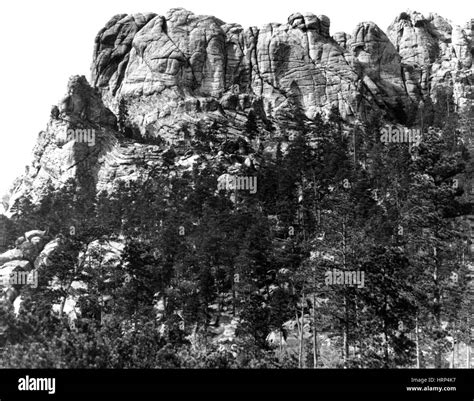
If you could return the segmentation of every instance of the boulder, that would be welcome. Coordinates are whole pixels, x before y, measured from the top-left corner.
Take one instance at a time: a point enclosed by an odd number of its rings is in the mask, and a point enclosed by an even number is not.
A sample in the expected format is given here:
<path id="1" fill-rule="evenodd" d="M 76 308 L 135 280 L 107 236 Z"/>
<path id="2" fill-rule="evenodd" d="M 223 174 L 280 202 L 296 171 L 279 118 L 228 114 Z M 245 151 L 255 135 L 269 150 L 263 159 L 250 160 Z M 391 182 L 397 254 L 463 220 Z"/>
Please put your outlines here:
<path id="1" fill-rule="evenodd" d="M 7 251 L 2 254 L 0 254 L 0 266 L 4 265 L 5 263 L 23 258 L 23 251 L 20 249 L 15 248 Z"/>
<path id="2" fill-rule="evenodd" d="M 30 231 L 25 233 L 24 235 L 26 239 L 26 240 L 31 241 L 31 239 L 35 237 L 39 237 L 41 238 L 45 236 L 46 232 L 47 231 L 36 230 L 32 230 Z"/>

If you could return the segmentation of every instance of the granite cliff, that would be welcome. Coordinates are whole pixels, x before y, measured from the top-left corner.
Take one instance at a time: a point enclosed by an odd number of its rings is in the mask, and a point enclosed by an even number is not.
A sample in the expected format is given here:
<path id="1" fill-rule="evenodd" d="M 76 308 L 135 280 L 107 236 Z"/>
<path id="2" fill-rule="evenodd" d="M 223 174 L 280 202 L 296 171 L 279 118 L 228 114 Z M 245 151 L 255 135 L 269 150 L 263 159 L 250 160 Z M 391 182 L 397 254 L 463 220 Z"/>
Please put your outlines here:
<path id="1" fill-rule="evenodd" d="M 290 16 L 287 23 L 245 28 L 237 24 L 224 22 L 213 16 L 200 16 L 183 9 L 172 9 L 164 17 L 153 13 L 115 16 L 98 33 L 95 41 L 90 81 L 82 76 L 71 76 L 63 101 L 53 107 L 46 128 L 39 134 L 32 161 L 25 174 L 16 180 L 9 194 L 2 201 L 9 217 L 14 215 L 19 200 L 30 197 L 34 203 L 40 202 L 51 188 L 60 188 L 73 177 L 81 188 L 95 194 L 105 191 L 111 194 L 123 183 L 140 180 L 157 171 L 167 175 L 180 175 L 194 167 L 225 166 L 227 173 L 232 174 L 246 168 L 257 170 L 264 156 L 274 157 L 278 143 L 285 150 L 291 140 L 292 129 L 304 123 L 303 113 L 309 120 L 319 115 L 324 119 L 336 110 L 343 119 L 343 129 L 347 134 L 371 113 L 379 115 L 386 123 L 413 126 L 413 117 L 425 103 L 436 103 L 438 96 L 450 93 L 455 111 L 461 111 L 472 107 L 474 76 L 474 18 L 463 26 L 457 26 L 435 13 L 425 16 L 416 12 L 402 12 L 385 31 L 372 22 L 359 23 L 351 33 L 331 33 L 328 16 L 296 13 Z M 48 265 L 48 260 L 62 241 L 60 237 L 52 238 L 43 226 L 17 237 L 14 248 L 0 254 L 0 273 L 7 274 L 18 271 L 31 271 Z M 104 251 L 112 267 L 120 261 L 124 238 L 109 239 L 108 245 L 93 242 L 92 249 Z M 21 297 L 12 286 L 5 286 L 2 297 L 18 307 Z M 61 307 L 68 313 L 76 314 L 74 296 L 68 296 Z M 210 126 L 215 135 L 211 140 L 203 134 Z M 301 113 L 299 117 L 291 114 L 296 106 Z M 83 284 L 75 281 L 78 288 Z"/>
<path id="2" fill-rule="evenodd" d="M 133 178 L 141 175 L 135 161 L 145 158 L 149 166 L 161 162 L 163 152 L 185 140 L 192 146 L 194 128 L 199 121 L 209 124 L 225 124 L 231 135 L 238 136 L 250 110 L 255 111 L 263 120 L 281 120 L 290 99 L 300 105 L 308 117 L 313 117 L 318 113 L 324 116 L 335 106 L 349 125 L 369 111 L 377 111 L 388 121 L 404 124 L 423 101 L 436 99 L 439 88 L 446 88 L 452 93 L 456 108 L 462 109 L 470 105 L 473 83 L 474 19 L 460 27 L 435 14 L 425 16 L 416 12 L 404 12 L 395 18 L 386 33 L 371 21 L 358 24 L 351 34 L 341 32 L 331 35 L 329 17 L 297 13 L 290 16 L 286 24 L 269 24 L 245 29 L 238 24 L 226 23 L 212 16 L 200 16 L 183 9 L 172 9 L 164 16 L 154 14 L 116 15 L 98 33 L 95 41 L 90 83 L 83 77 L 72 77 L 64 100 L 53 108 L 51 118 L 45 130 L 40 133 L 34 154 L 34 159 L 26 174 L 14 184 L 8 205 L 27 192 L 39 199 L 46 182 L 57 186 L 70 177 L 81 177 L 98 190 L 112 190 L 115 180 Z M 59 138 L 65 137 L 69 129 L 93 129 L 97 139 L 93 148 L 80 141 L 64 143 Z M 122 131 L 125 124 L 136 138 L 146 138 L 139 143 L 123 139 Z M 262 140 L 271 140 L 276 134 L 265 133 Z M 120 118 L 120 103 L 127 110 Z M 176 156 L 185 157 L 186 149 Z M 201 159 L 214 156 L 204 154 Z M 191 138 L 183 138 L 188 132 Z"/>

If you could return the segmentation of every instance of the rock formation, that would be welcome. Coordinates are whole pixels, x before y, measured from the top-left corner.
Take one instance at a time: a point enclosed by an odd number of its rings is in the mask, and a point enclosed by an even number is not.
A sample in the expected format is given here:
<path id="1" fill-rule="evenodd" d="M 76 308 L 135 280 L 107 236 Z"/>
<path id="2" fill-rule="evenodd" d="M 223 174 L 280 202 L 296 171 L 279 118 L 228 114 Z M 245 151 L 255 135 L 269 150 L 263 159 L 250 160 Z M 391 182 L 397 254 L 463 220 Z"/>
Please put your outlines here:
<path id="1" fill-rule="evenodd" d="M 125 97 L 137 102 L 145 96 L 153 98 L 155 105 L 161 99 L 181 101 L 191 98 L 221 98 L 227 94 L 249 94 L 263 98 L 265 103 L 277 107 L 290 95 L 298 96 L 308 115 L 329 110 L 336 105 L 345 117 L 357 116 L 363 104 L 371 107 L 378 106 L 391 115 L 393 108 L 402 106 L 405 111 L 425 96 L 429 96 L 436 85 L 442 83 L 447 71 L 451 72 L 451 85 L 471 86 L 472 76 L 472 22 L 464 28 L 453 26 L 440 16 L 430 14 L 427 19 L 417 12 L 400 14 L 389 27 L 387 36 L 375 23 L 366 22 L 359 24 L 351 35 L 340 33 L 329 36 L 330 21 L 328 17 L 297 13 L 289 16 L 287 24 L 267 24 L 260 28 L 253 27 L 246 29 L 236 24 L 227 24 L 214 17 L 195 15 L 183 9 L 172 9 L 164 16 L 153 15 L 115 16 L 97 36 L 92 69 L 92 84 L 102 92 L 108 106 L 114 108 L 118 98 Z M 456 101 L 461 107 L 465 102 L 465 89 L 456 92 Z"/>
<path id="2" fill-rule="evenodd" d="M 351 34 L 341 32 L 330 35 L 329 17 L 297 13 L 290 16 L 286 24 L 272 24 L 245 29 L 237 24 L 224 23 L 216 17 L 195 15 L 185 9 L 172 9 L 164 17 L 154 14 L 116 15 L 96 36 L 90 86 L 84 77 L 71 77 L 65 98 L 52 109 L 49 125 L 39 135 L 32 162 L 25 175 L 15 182 L 8 201 L 10 208 L 18 198 L 28 193 L 35 199 L 40 199 L 46 185 L 60 186 L 69 178 L 74 177 L 97 190 L 112 190 L 118 181 L 138 178 L 141 173 L 136 160 L 144 160 L 148 166 L 160 165 L 170 150 L 183 159 L 186 151 L 176 153 L 176 143 L 191 142 L 196 123 L 225 124 L 229 133 L 240 133 L 247 115 L 252 109 L 264 119 L 278 116 L 293 100 L 310 118 L 319 113 L 324 116 L 335 106 L 349 123 L 370 110 L 377 111 L 385 118 L 402 124 L 422 100 L 436 97 L 438 87 L 449 87 L 458 108 L 466 107 L 472 102 L 474 19 L 462 28 L 433 13 L 426 17 L 416 12 L 404 12 L 398 15 L 385 33 L 373 22 L 359 23 Z M 94 132 L 94 147 L 76 140 L 67 140 L 68 131 L 86 129 Z M 124 125 L 135 140 L 123 140 Z M 138 144 L 136 138 L 145 138 Z"/>
<path id="3" fill-rule="evenodd" d="M 261 159 L 256 149 L 275 154 L 277 139 L 284 149 L 287 144 L 284 130 L 259 127 L 259 137 L 252 141 L 242 135 L 252 112 L 263 122 L 290 125 L 295 122 L 284 112 L 292 104 L 297 104 L 308 117 L 327 116 L 333 108 L 337 108 L 348 126 L 369 111 L 375 111 L 393 124 L 404 124 L 421 101 L 436 100 L 439 88 L 447 87 L 452 91 L 455 104 L 460 109 L 471 105 L 474 80 L 474 19 L 463 27 L 455 26 L 440 16 L 431 14 L 426 17 L 416 12 L 405 12 L 396 17 L 386 33 L 373 22 L 359 23 L 351 34 L 341 32 L 331 35 L 329 17 L 297 13 L 290 16 L 286 24 L 272 24 L 245 29 L 237 24 L 224 22 L 215 17 L 195 15 L 183 9 L 172 9 L 164 16 L 153 14 L 116 15 L 96 36 L 90 84 L 85 77 L 75 76 L 69 80 L 66 95 L 58 105 L 53 106 L 47 128 L 39 133 L 32 162 L 23 176 L 16 180 L 8 197 L 2 200 L 2 205 L 11 216 L 18 200 L 28 195 L 37 203 L 50 187 L 59 188 L 70 178 L 96 193 L 103 191 L 113 192 L 119 184 L 144 177 L 150 169 L 178 174 L 195 166 L 224 165 L 231 176 L 243 167 L 258 169 Z M 34 230 L 17 239 L 15 247 L 0 254 L 0 273 L 7 276 L 16 271 L 33 271 L 45 266 L 61 240 L 49 238 L 45 231 Z M 123 242 L 93 245 L 106 253 L 112 265 L 120 259 Z M 219 136 L 219 144 L 203 140 L 198 135 L 200 129 L 212 125 Z M 20 304 L 18 291 L 7 284 L 2 289 L 3 299 Z M 75 315 L 75 298 L 67 298 L 64 312 Z M 204 141 L 208 151 L 195 151 Z M 234 322 L 230 320 L 227 331 L 232 332 Z M 229 332 L 219 333 L 224 342 Z M 84 140 L 86 131 L 94 141 Z"/>

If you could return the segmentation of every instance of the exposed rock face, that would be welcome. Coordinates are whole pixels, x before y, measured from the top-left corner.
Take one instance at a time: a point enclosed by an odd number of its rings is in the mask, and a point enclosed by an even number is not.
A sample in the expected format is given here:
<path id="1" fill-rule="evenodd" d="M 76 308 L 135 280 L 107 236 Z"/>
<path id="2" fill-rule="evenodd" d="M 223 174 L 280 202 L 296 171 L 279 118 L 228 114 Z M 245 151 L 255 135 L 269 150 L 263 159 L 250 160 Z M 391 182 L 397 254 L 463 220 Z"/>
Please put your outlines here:
<path id="1" fill-rule="evenodd" d="M 408 107 L 409 101 L 400 73 L 398 54 L 383 32 L 373 24 L 360 25 L 356 30 L 354 47 L 347 46 L 347 39 L 338 42 L 329 36 L 329 19 L 325 16 L 298 13 L 290 16 L 287 24 L 268 24 L 260 28 L 252 27 L 245 30 L 238 24 L 226 24 L 214 17 L 197 16 L 183 9 L 173 9 L 165 16 L 116 16 L 97 37 L 91 81 L 100 89 L 111 108 L 116 108 L 117 98 L 125 97 L 133 101 L 146 96 L 160 96 L 151 100 L 161 108 L 160 99 L 167 103 L 178 102 L 191 98 L 201 99 L 210 97 L 223 99 L 231 95 L 247 94 L 263 98 L 265 105 L 271 104 L 274 109 L 284 103 L 289 95 L 297 97 L 309 115 L 328 111 L 334 105 L 346 116 L 355 116 L 360 108 L 363 88 L 369 84 L 373 90 L 372 78 L 376 78 L 377 94 L 381 93 L 380 105 L 387 101 L 389 106 L 403 103 Z M 378 75 L 367 78 L 365 71 L 366 57 L 359 60 L 360 49 L 365 49 L 365 55 L 372 59 L 372 64 L 378 63 Z M 110 58 L 110 54 L 120 54 L 120 62 L 114 62 L 105 68 L 104 61 Z M 149 21 L 141 27 L 136 21 Z M 147 112 L 143 117 L 151 122 Z M 114 36 L 114 50 L 110 49 Z M 132 41 L 130 35 L 136 31 Z M 127 56 L 122 54 L 129 49 Z"/>
<path id="2" fill-rule="evenodd" d="M 95 185 L 100 164 L 99 159 L 112 143 L 117 141 L 117 123 L 115 115 L 105 107 L 98 92 L 90 86 L 85 78 L 80 76 L 74 76 L 69 81 L 67 94 L 60 103 L 58 107 L 58 114 L 52 115 L 50 120 L 45 130 L 40 132 L 34 150 L 34 157 L 24 176 L 14 184 L 10 205 L 27 193 L 31 194 L 34 200 L 41 198 L 46 188 L 50 185 L 56 188 L 60 187 L 70 178 L 76 178 L 85 185 Z"/>
<path id="3" fill-rule="evenodd" d="M 190 106 L 190 98 L 199 99 L 194 104 L 197 110 L 204 99 L 211 97 L 223 100 L 224 108 L 230 94 L 248 94 L 263 98 L 264 104 L 279 107 L 289 95 L 297 97 L 309 115 L 326 111 L 336 105 L 345 117 L 356 116 L 364 106 L 380 108 L 389 114 L 401 117 L 400 111 L 413 107 L 424 96 L 430 96 L 429 83 L 437 84 L 443 72 L 450 71 L 464 77 L 470 77 L 472 62 L 472 21 L 467 28 L 454 27 L 446 20 L 433 14 L 426 18 L 417 12 L 400 14 L 389 28 L 388 36 L 373 23 L 360 23 L 351 36 L 341 32 L 331 38 L 329 34 L 330 23 L 328 17 L 297 13 L 290 16 L 287 24 L 268 24 L 260 28 L 253 27 L 245 29 L 236 24 L 227 24 L 214 17 L 195 15 L 183 9 L 171 9 L 165 17 L 152 14 L 114 17 L 97 36 L 91 82 L 101 90 L 109 107 L 116 109 L 118 98 L 125 97 L 137 102 L 145 96 L 161 110 L 164 104 L 186 101 Z M 159 115 L 153 118 L 147 109 L 141 117 L 151 123 L 159 119 Z M 456 96 L 459 106 L 463 105 L 463 93 Z"/>
<path id="4" fill-rule="evenodd" d="M 297 103 L 309 117 L 327 113 L 336 106 L 349 123 L 367 110 L 375 110 L 394 123 L 403 123 L 409 111 L 413 111 L 421 100 L 436 96 L 436 88 L 446 86 L 452 89 L 456 104 L 461 108 L 472 102 L 474 19 L 463 27 L 454 26 L 440 16 L 430 14 L 427 18 L 416 12 L 400 14 L 385 33 L 373 22 L 360 22 L 351 34 L 341 32 L 330 36 L 329 17 L 297 13 L 290 16 L 286 24 L 272 24 L 245 29 L 238 24 L 226 23 L 214 17 L 197 15 L 182 9 L 172 9 L 164 17 L 152 13 L 114 16 L 98 34 L 95 42 L 91 86 L 84 77 L 75 76 L 70 79 L 66 95 L 60 103 L 52 108 L 48 126 L 39 135 L 32 162 L 24 176 L 17 180 L 8 199 L 2 199 L 1 205 L 12 214 L 12 207 L 19 198 L 29 194 L 34 202 L 40 200 L 50 185 L 58 189 L 71 177 L 96 192 L 104 190 L 113 192 L 119 183 L 146 177 L 150 170 L 176 175 L 197 166 L 216 165 L 227 170 L 220 178 L 236 174 L 243 168 L 258 169 L 262 160 L 255 150 L 261 147 L 263 153 L 276 154 L 276 135 L 284 152 L 286 145 L 281 132 L 259 127 L 259 138 L 253 141 L 242 134 L 250 111 L 258 114 L 261 122 L 271 116 L 278 117 L 291 100 Z M 31 230 L 16 240 L 15 248 L 0 254 L 0 275 L 8 275 L 16 271 L 37 271 L 51 263 L 51 257 L 60 245 L 60 238 L 49 240 L 45 231 Z M 123 244 L 110 242 L 106 245 L 96 242 L 90 250 L 104 257 L 99 262 L 116 266 L 120 262 Z M 22 302 L 17 289 L 7 285 L 0 289 L 0 301 L 15 302 L 16 312 Z M 77 295 L 71 294 L 65 301 L 65 305 L 56 304 L 52 307 L 74 317 L 80 310 L 76 307 Z M 223 344 L 234 335 L 235 321 L 229 320 L 221 331 L 215 333 Z M 217 144 L 198 136 L 199 130 L 212 125 L 217 133 Z M 135 136 L 126 137 L 120 124 L 126 125 Z M 74 281 L 73 290 L 84 287 L 85 283 Z M 204 144 L 208 149 L 195 151 Z"/>
<path id="5" fill-rule="evenodd" d="M 351 34 L 337 33 L 330 37 L 330 20 L 325 16 L 297 13 L 290 16 L 286 24 L 272 24 L 245 29 L 238 24 L 226 23 L 214 17 L 196 15 L 183 9 L 172 9 L 164 16 L 153 14 L 118 15 L 112 18 L 98 34 L 95 42 L 91 87 L 84 77 L 71 77 L 65 98 L 51 110 L 51 118 L 45 130 L 40 133 L 32 162 L 24 176 L 15 183 L 10 198 L 2 201 L 8 210 L 22 195 L 31 194 L 34 201 L 42 198 L 46 186 L 60 187 L 70 177 L 97 191 L 112 191 L 118 182 L 138 179 L 145 174 L 147 168 L 161 168 L 169 158 L 178 168 L 188 169 L 190 160 L 193 164 L 222 163 L 230 168 L 254 162 L 210 144 L 212 151 L 194 158 L 192 149 L 200 140 L 196 138 L 197 124 L 225 126 L 222 135 L 234 139 L 242 135 L 247 115 L 252 110 L 264 120 L 285 110 L 291 99 L 301 106 L 308 116 L 327 113 L 336 106 L 348 122 L 372 109 L 394 122 L 402 123 L 423 99 L 436 96 L 437 87 L 446 86 L 452 90 L 456 104 L 461 108 L 472 102 L 474 19 L 463 27 L 454 26 L 440 16 L 431 14 L 427 17 L 415 12 L 401 13 L 390 26 L 386 34 L 373 22 L 361 22 Z M 275 148 L 271 141 L 276 134 L 262 130 L 260 134 L 265 149 Z M 135 139 L 124 138 L 120 124 L 127 124 Z M 137 143 L 136 136 L 147 138 L 143 143 Z"/>
<path id="6" fill-rule="evenodd" d="M 58 108 L 62 119 L 71 123 L 78 122 L 86 122 L 112 128 L 116 127 L 116 118 L 114 114 L 104 106 L 100 97 L 93 88 L 92 89 L 85 78 L 79 75 L 71 78 L 68 84 L 68 93 L 62 100 Z"/>
<path id="7" fill-rule="evenodd" d="M 402 58 L 403 72 L 405 79 L 409 78 L 415 85 L 412 89 L 418 88 L 424 97 L 430 96 L 434 97 L 436 88 L 440 86 L 450 86 L 453 90 L 454 98 L 458 106 L 462 108 L 468 104 L 474 82 L 473 60 L 473 38 L 474 20 L 470 21 L 465 27 L 453 26 L 445 19 L 435 14 L 430 14 L 426 17 L 419 13 L 413 12 L 408 13 L 404 12 L 400 14 L 388 28 L 388 35 Z"/>
<path id="8" fill-rule="evenodd" d="M 136 33 L 156 14 L 141 14 L 129 15 L 123 14 L 113 17 L 99 33 L 96 39 L 94 53 L 96 56 L 94 66 L 96 74 L 92 81 L 93 86 L 101 87 L 108 85 L 114 95 L 122 79 L 129 60 L 129 56 L 132 45 L 132 41 Z"/>
<path id="9" fill-rule="evenodd" d="M 44 231 L 36 230 L 32 230 L 21 237 L 22 241 L 17 241 L 16 247 L 7 251 L 0 255 L 0 305 L 6 301 L 13 303 L 19 295 L 18 290 L 11 284 L 10 275 L 15 272 L 30 272 L 34 269 L 38 269 L 41 265 L 41 260 L 40 255 L 44 249 L 48 248 L 48 245 L 45 246 L 49 239 L 47 235 Z"/>
<path id="10" fill-rule="evenodd" d="M 17 244 L 15 248 L 9 250 L 0 255 L 0 307 L 5 303 L 14 305 L 15 314 L 17 313 L 22 301 L 21 292 L 16 284 L 10 280 L 10 274 L 18 272 L 29 272 L 32 281 L 34 272 L 37 280 L 51 262 L 51 258 L 60 246 L 62 241 L 61 236 L 51 240 L 45 231 L 33 230 L 22 235 L 23 242 Z M 104 267 L 117 267 L 120 262 L 124 246 L 124 242 L 111 240 L 105 242 L 95 241 L 90 244 L 86 252 L 79 255 L 80 262 L 86 259 L 91 267 L 95 268 Z M 72 319 L 76 318 L 80 310 L 76 305 L 78 297 L 76 289 L 87 289 L 87 285 L 83 281 L 74 280 L 71 284 L 71 289 L 63 307 L 60 303 L 52 305 L 52 309 L 58 312 L 62 307 L 64 313 Z M 56 276 L 49 284 L 50 288 L 57 289 L 61 287 Z M 20 286 L 39 285 L 35 282 L 20 282 Z"/>
<path id="11" fill-rule="evenodd" d="M 350 39 L 346 41 L 346 46 L 350 51 L 355 59 L 353 65 L 358 70 L 372 102 L 380 105 L 380 101 L 389 108 L 394 108 L 401 105 L 406 109 L 413 106 L 414 102 L 419 98 L 418 93 L 407 90 L 401 71 L 401 58 L 394 46 L 384 32 L 375 24 L 371 22 L 366 22 L 358 25 Z M 412 82 L 408 82 L 410 86 L 414 86 Z"/>

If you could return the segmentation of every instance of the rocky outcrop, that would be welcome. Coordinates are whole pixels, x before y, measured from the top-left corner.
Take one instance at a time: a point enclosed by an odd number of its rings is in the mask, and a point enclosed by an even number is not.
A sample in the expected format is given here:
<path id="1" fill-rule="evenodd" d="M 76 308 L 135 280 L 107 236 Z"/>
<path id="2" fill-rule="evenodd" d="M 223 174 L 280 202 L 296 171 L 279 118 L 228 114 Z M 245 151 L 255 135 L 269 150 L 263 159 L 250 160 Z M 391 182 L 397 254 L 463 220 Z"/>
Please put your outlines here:
<path id="1" fill-rule="evenodd" d="M 82 75 L 70 78 L 65 97 L 52 108 L 48 125 L 39 134 L 32 163 L 14 185 L 9 197 L 1 199 L 1 205 L 11 216 L 19 199 L 29 195 L 36 204 L 51 188 L 61 188 L 71 177 L 94 195 L 104 190 L 112 194 L 122 182 L 137 181 L 149 177 L 151 172 L 173 177 L 210 166 L 220 174 L 218 181 L 223 188 L 241 171 L 257 171 L 267 157 L 275 157 L 278 142 L 281 151 L 286 151 L 295 115 L 285 114 L 288 107 L 297 106 L 311 118 L 320 112 L 325 117 L 335 106 L 346 120 L 343 130 L 348 131 L 353 121 L 368 110 L 376 112 L 399 128 L 422 100 L 436 98 L 438 88 L 449 87 L 459 109 L 472 103 L 474 19 L 462 28 L 433 13 L 426 17 L 417 12 L 401 13 L 384 33 L 374 22 L 361 22 L 350 34 L 342 32 L 330 36 L 330 20 L 327 16 L 295 13 L 283 24 L 271 24 L 245 29 L 237 24 L 224 22 L 215 17 L 195 15 L 183 9 L 172 9 L 164 16 L 153 14 L 117 15 L 97 34 L 90 85 Z M 47 231 L 32 230 L 17 238 L 14 248 L 0 254 L 0 277 L 7 277 L 16 272 L 40 272 L 52 265 L 52 257 L 61 245 L 61 238 L 49 239 Z M 112 272 L 121 265 L 124 242 L 116 239 L 95 241 L 76 258 L 79 265 Z M 52 310 L 74 319 L 80 315 L 80 297 L 89 290 L 86 282 L 78 278 L 67 285 L 67 293 L 61 301 L 52 305 Z M 221 322 L 209 328 L 217 344 L 224 349 L 233 341 L 237 324 L 230 311 L 220 310 Z M 0 304 L 13 304 L 16 313 L 22 302 L 20 286 L 3 281 L 0 285 Z M 251 113 L 258 118 L 258 134 L 255 139 L 246 132 Z M 295 321 L 284 323 L 289 335 L 285 340 L 290 344 L 296 341 Z M 273 332 L 266 339 L 276 346 L 283 342 L 279 332 Z M 310 339 L 309 316 L 302 316 L 304 337 Z M 333 345 L 329 339 L 323 339 L 321 355 L 332 352 Z M 158 316 L 164 311 L 164 294 L 158 294 L 156 308 Z M 56 276 L 47 286 L 57 290 L 65 285 Z M 105 305 L 113 298 L 105 292 L 99 302 Z"/>
<path id="2" fill-rule="evenodd" d="M 455 26 L 445 19 L 436 14 L 430 14 L 426 17 L 417 12 L 402 12 L 388 28 L 388 35 L 402 59 L 403 75 L 416 85 L 414 89 L 420 90 L 423 97 L 431 96 L 435 100 L 437 88 L 445 86 L 452 88 L 455 102 L 459 108 L 466 107 L 472 100 L 472 87 L 474 83 L 473 56 L 474 52 L 473 41 L 474 21 L 472 20 L 464 27 Z"/>
<path id="3" fill-rule="evenodd" d="M 109 107 L 116 110 L 119 98 L 125 97 L 134 104 L 141 104 L 144 97 L 159 110 L 170 104 L 197 99 L 201 105 L 206 98 L 227 99 L 220 104 L 228 105 L 229 95 L 246 94 L 260 98 L 274 109 L 284 105 L 289 96 L 297 98 L 309 116 L 327 112 L 335 105 L 345 117 L 356 116 L 365 100 L 371 102 L 371 106 L 382 107 L 390 114 L 390 106 L 401 104 L 408 108 L 411 99 L 405 88 L 400 71 L 400 58 L 384 33 L 374 24 L 362 24 L 357 27 L 352 46 L 348 42 L 349 35 L 342 34 L 337 41 L 329 36 L 330 21 L 328 17 L 297 13 L 290 16 L 286 24 L 267 24 L 260 28 L 252 27 L 245 30 L 238 24 L 227 24 L 214 17 L 195 15 L 183 9 L 172 9 L 165 17 L 157 15 L 114 17 L 97 36 L 92 73 L 92 81 L 102 93 Z M 120 61 L 104 67 L 104 60 L 111 58 L 110 54 L 121 54 Z M 366 100 L 365 93 L 376 88 L 375 99 Z M 149 123 L 153 122 L 148 111 L 141 116 Z M 373 69 L 369 74 L 367 60 Z M 161 117 L 156 114 L 155 121 Z"/>
<path id="4" fill-rule="evenodd" d="M 103 127 L 116 127 L 116 116 L 108 109 L 104 105 L 101 98 L 95 90 L 90 86 L 85 77 L 81 76 L 74 76 L 69 81 L 67 95 L 61 101 L 58 107 L 59 113 L 58 119 L 67 122 L 71 125 L 75 123 L 87 123 L 99 125 Z"/>
<path id="5" fill-rule="evenodd" d="M 377 104 L 381 103 L 387 107 L 384 108 L 393 109 L 402 106 L 404 110 L 414 107 L 415 102 L 419 99 L 419 93 L 411 89 L 415 87 L 414 83 L 408 77 L 408 83 L 406 83 L 404 78 L 401 74 L 401 58 L 396 49 L 387 36 L 377 25 L 371 22 L 366 22 L 358 25 L 350 39 L 345 42 L 346 47 L 350 50 L 355 60 L 353 66 L 356 68 L 365 85 L 361 90 L 368 94 L 372 103 Z"/>
<path id="6" fill-rule="evenodd" d="M 99 33 L 97 36 L 94 49 L 95 59 L 93 72 L 95 73 L 92 80 L 92 85 L 96 87 L 102 87 L 107 86 L 114 96 L 122 79 L 129 60 L 129 56 L 133 39 L 136 34 L 155 14 L 140 14 L 130 15 L 122 14 L 113 17 Z"/>
<path id="7" fill-rule="evenodd" d="M 32 196 L 33 201 L 41 199 L 47 187 L 60 188 L 69 178 L 77 178 L 82 185 L 95 188 L 97 177 L 97 172 L 100 167 L 99 159 L 117 139 L 117 120 L 114 114 L 104 106 L 100 96 L 95 89 L 90 86 L 85 77 L 81 76 L 72 76 L 68 84 L 67 93 L 57 106 L 57 112 L 52 114 L 45 130 L 40 132 L 33 152 L 33 161 L 22 178 L 14 183 L 9 200 L 9 206 L 13 205 L 17 199 L 27 194 Z"/>
<path id="8" fill-rule="evenodd" d="M 458 107 L 464 107 L 472 103 L 474 19 L 464 27 L 457 27 L 434 13 L 426 17 L 417 12 L 401 13 L 390 26 L 386 34 L 373 22 L 359 23 L 351 34 L 339 33 L 330 36 L 330 22 L 328 16 L 294 13 L 285 24 L 272 24 L 245 29 L 238 24 L 226 23 L 215 17 L 196 15 L 184 9 L 172 9 L 164 16 L 152 14 L 117 15 L 111 19 L 96 37 L 92 67 L 92 87 L 84 77 L 72 76 L 64 99 L 51 110 L 50 120 L 45 130 L 40 132 L 34 152 L 34 159 L 22 178 L 16 181 L 8 198 L 2 201 L 9 213 L 17 200 L 28 193 L 34 202 L 41 199 L 47 187 L 59 188 L 71 177 L 94 191 L 113 191 L 119 182 L 139 179 L 147 175 L 147 170 L 165 168 L 167 163 L 174 162 L 176 169 L 189 169 L 189 161 L 203 165 L 215 162 L 230 166 L 243 164 L 241 157 L 209 142 L 209 153 L 193 157 L 200 140 L 197 135 L 203 126 L 217 126 L 218 141 L 242 139 L 247 117 L 252 110 L 263 122 L 272 117 L 290 126 L 295 122 L 284 115 L 289 104 L 296 104 L 310 117 L 318 113 L 326 114 L 336 106 L 348 123 L 369 111 L 375 111 L 392 122 L 403 123 L 416 109 L 421 100 L 436 97 L 438 88 L 448 86 Z M 282 133 L 277 129 L 271 132 L 261 125 L 258 140 L 264 143 L 264 149 L 274 149 L 275 138 Z"/>
<path id="9" fill-rule="evenodd" d="M 152 14 L 114 17 L 97 36 L 92 71 L 92 82 L 101 92 L 110 108 L 117 110 L 118 98 L 128 98 L 139 110 L 143 108 L 143 96 L 147 97 L 146 103 L 155 106 L 155 117 L 150 115 L 150 110 L 142 110 L 141 118 L 151 125 L 162 117 L 156 110 L 162 110 L 184 102 L 195 105 L 195 110 L 209 98 L 226 99 L 219 103 L 227 107 L 231 95 L 245 94 L 262 98 L 265 105 L 275 109 L 284 104 L 289 95 L 297 98 L 309 116 L 325 112 L 336 105 L 344 117 L 356 116 L 366 107 L 381 109 L 388 115 L 399 119 L 424 97 L 432 95 L 432 91 L 446 76 L 447 70 L 455 74 L 454 82 L 465 77 L 464 86 L 472 84 L 469 71 L 472 65 L 472 22 L 465 28 L 455 27 L 439 16 L 430 14 L 428 18 L 416 12 L 400 14 L 391 25 L 387 35 L 372 22 L 360 23 L 351 35 L 339 33 L 330 38 L 330 20 L 325 16 L 297 13 L 290 16 L 286 24 L 272 24 L 244 29 L 238 24 L 227 24 L 214 17 L 196 15 L 184 9 L 172 9 L 164 16 Z M 464 90 L 456 94 L 456 100 L 461 107 L 465 102 Z"/>
<path id="10" fill-rule="evenodd" d="M 26 233 L 18 239 L 16 247 L 0 254 L 0 305 L 13 305 L 15 313 L 17 314 L 22 302 L 22 287 L 30 285 L 37 289 L 41 276 L 51 263 L 51 258 L 60 246 L 63 240 L 61 236 L 51 239 L 45 231 L 33 230 Z M 108 268 L 110 272 L 122 262 L 122 254 L 124 247 L 123 241 L 117 240 L 109 240 L 107 241 L 94 241 L 90 243 L 86 251 L 79 254 L 77 260 L 78 265 L 90 268 Z M 76 305 L 81 292 L 87 291 L 88 287 L 83 281 L 75 280 L 68 287 L 68 293 L 63 306 L 62 302 L 52 304 L 52 310 L 57 312 L 61 311 L 71 319 L 75 319 L 81 311 Z M 50 289 L 64 289 L 64 283 L 60 283 L 57 277 L 53 277 L 51 281 L 46 284 Z M 11 275 L 18 272 L 23 272 L 28 274 L 27 282 L 12 281 Z M 42 280 L 41 285 L 46 285 Z"/>
<path id="11" fill-rule="evenodd" d="M 32 279 L 31 272 L 36 271 L 41 265 L 39 258 L 48 241 L 48 237 L 45 231 L 35 230 L 26 233 L 16 241 L 16 247 L 7 251 L 0 255 L 0 305 L 5 302 L 13 303 L 19 296 L 20 292 L 17 286 L 17 280 L 12 281 L 11 276 L 13 273 L 24 272 L 30 275 L 29 281 Z M 18 283 L 25 286 L 25 282 Z M 38 283 L 30 283 L 36 285 Z"/>

